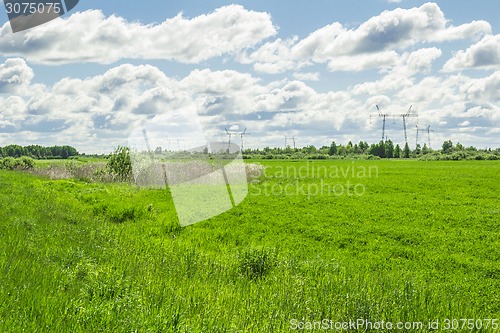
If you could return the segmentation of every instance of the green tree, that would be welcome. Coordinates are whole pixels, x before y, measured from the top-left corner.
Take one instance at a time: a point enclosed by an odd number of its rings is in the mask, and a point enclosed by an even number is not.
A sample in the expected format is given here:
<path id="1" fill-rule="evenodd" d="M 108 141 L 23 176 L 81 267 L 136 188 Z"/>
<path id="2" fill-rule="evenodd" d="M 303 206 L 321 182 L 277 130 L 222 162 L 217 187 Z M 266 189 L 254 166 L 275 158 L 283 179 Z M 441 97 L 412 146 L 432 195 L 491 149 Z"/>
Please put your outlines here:
<path id="1" fill-rule="evenodd" d="M 417 144 L 417 145 L 414 152 L 415 152 L 415 156 L 416 154 L 417 156 L 421 154 L 422 153 L 422 149 L 420 145 L 421 144 Z"/>
<path id="2" fill-rule="evenodd" d="M 352 154 L 354 151 L 354 149 L 352 141 L 349 141 L 347 145 L 346 146 L 346 154 Z"/>
<path id="3" fill-rule="evenodd" d="M 422 154 L 425 155 L 429 153 L 430 151 L 428 148 L 426 144 L 425 143 L 422 149 Z"/>
<path id="4" fill-rule="evenodd" d="M 398 143 L 395 148 L 394 157 L 396 158 L 400 158 L 401 156 L 402 151 Z"/>
<path id="5" fill-rule="evenodd" d="M 387 140 L 385 144 L 385 156 L 388 158 L 393 158 L 394 156 L 394 145 L 392 141 L 391 140 Z"/>
<path id="6" fill-rule="evenodd" d="M 360 149 L 363 152 L 361 153 L 366 153 L 370 147 L 368 143 L 365 141 L 366 142 L 360 141 L 358 145 Z"/>
<path id="7" fill-rule="evenodd" d="M 383 141 L 381 141 L 377 144 L 373 144 L 370 148 L 370 154 L 374 156 L 377 156 L 381 158 L 385 158 L 386 157 L 385 152 L 385 145 Z"/>
<path id="8" fill-rule="evenodd" d="M 448 140 L 444 142 L 442 146 L 442 152 L 445 154 L 451 154 L 453 151 L 453 144 L 451 140 Z"/>
<path id="9" fill-rule="evenodd" d="M 408 144 L 409 143 L 405 143 L 404 154 L 404 158 L 409 158 L 410 156 L 410 150 Z"/>
<path id="10" fill-rule="evenodd" d="M 335 142 L 336 141 L 333 141 L 330 146 L 329 149 L 328 153 L 331 157 L 332 156 L 337 154 L 337 146 Z"/>

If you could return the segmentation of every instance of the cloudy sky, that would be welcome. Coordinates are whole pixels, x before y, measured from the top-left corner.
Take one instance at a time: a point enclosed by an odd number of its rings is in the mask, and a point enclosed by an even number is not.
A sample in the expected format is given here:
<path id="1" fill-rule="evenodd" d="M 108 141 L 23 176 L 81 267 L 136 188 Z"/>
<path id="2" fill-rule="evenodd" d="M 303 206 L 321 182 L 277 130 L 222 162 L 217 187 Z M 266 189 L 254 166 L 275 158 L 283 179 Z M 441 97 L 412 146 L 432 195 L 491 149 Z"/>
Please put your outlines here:
<path id="1" fill-rule="evenodd" d="M 413 0 L 285 1 L 276 0 L 222 1 L 191 0 L 187 1 L 108 1 L 84 0 L 70 13 L 47 24 L 19 33 L 13 34 L 4 10 L 0 13 L 0 146 L 11 144 L 69 144 L 84 152 L 108 152 L 118 145 L 126 145 L 128 136 L 138 127 L 159 115 L 186 108 L 197 109 L 209 140 L 227 140 L 223 133 L 225 127 L 236 132 L 248 129 L 245 145 L 253 147 L 284 146 L 284 137 L 296 137 L 297 146 L 327 145 L 333 140 L 340 143 L 365 141 L 378 142 L 381 138 L 382 119 L 369 116 L 377 113 L 376 104 L 386 114 L 403 114 L 411 106 L 420 117 L 408 119 L 409 146 L 415 147 L 417 125 L 423 129 L 430 125 L 432 148 L 439 148 L 445 139 L 481 147 L 500 147 L 500 2 L 493 0 L 453 0 L 430 2 Z M 387 120 L 387 136 L 395 142 L 405 144 L 401 117 Z M 421 133 L 420 143 L 428 142 L 427 134 Z"/>

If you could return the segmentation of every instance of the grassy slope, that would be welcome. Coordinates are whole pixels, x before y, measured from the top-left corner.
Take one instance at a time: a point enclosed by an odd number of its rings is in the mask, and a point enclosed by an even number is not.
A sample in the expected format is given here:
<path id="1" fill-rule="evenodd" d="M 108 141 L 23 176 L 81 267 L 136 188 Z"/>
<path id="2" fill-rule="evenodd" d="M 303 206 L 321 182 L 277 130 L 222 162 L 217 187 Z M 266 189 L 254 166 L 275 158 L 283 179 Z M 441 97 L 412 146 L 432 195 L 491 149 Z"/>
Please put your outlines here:
<path id="1" fill-rule="evenodd" d="M 379 178 L 357 180 L 367 187 L 363 197 L 333 196 L 250 196 L 238 207 L 209 221 L 182 229 L 176 227 L 175 213 L 165 191 L 138 190 L 124 185 L 87 184 L 75 181 L 49 181 L 18 173 L 0 171 L 0 332 L 61 332 L 156 332 L 181 331 L 228 332 L 232 331 L 259 332 L 288 331 L 290 319 L 320 320 L 326 318 L 337 320 L 364 318 L 372 320 L 423 321 L 438 318 L 500 318 L 500 237 L 499 222 L 500 164 L 492 162 L 361 161 L 356 166 L 379 166 Z M 297 182 L 291 178 L 273 177 L 285 166 L 304 167 L 307 162 L 281 162 L 271 161 L 265 181 L 249 190 L 254 193 Z M 309 163 L 316 166 L 353 166 L 351 161 Z M 300 184 L 318 184 L 319 178 L 302 179 Z M 331 184 L 345 183 L 346 179 L 323 179 Z"/>

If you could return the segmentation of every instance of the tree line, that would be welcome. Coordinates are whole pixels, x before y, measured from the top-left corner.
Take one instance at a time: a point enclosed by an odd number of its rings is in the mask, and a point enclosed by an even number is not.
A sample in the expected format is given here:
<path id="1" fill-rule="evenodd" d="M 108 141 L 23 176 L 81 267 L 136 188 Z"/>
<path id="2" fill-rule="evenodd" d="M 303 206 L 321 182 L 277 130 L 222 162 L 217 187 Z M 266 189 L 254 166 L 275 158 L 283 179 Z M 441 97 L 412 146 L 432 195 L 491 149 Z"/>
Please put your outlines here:
<path id="1" fill-rule="evenodd" d="M 66 146 L 57 146 L 45 147 L 38 145 L 23 146 L 17 145 L 9 145 L 4 147 L 0 147 L 0 158 L 10 157 L 15 158 L 19 158 L 24 156 L 29 157 L 36 159 L 67 159 L 73 156 L 78 156 L 79 154 L 77 150 L 74 147 L 65 145 Z"/>
<path id="2" fill-rule="evenodd" d="M 395 144 L 390 140 L 372 144 L 368 144 L 365 140 L 355 144 L 350 141 L 346 144 L 339 144 L 334 141 L 328 146 L 317 147 L 311 145 L 301 148 L 293 148 L 289 146 L 282 148 L 247 149 L 243 153 L 245 158 L 254 159 L 288 159 L 320 159 L 357 158 L 364 158 L 368 159 L 373 158 L 389 159 L 396 158 L 416 158 L 430 160 L 462 160 L 466 159 L 485 160 L 500 160 L 500 148 L 494 149 L 479 149 L 472 146 L 466 147 L 459 143 L 455 144 L 452 141 L 448 140 L 443 143 L 440 149 L 434 150 L 426 145 L 417 145 L 413 150 L 406 143 L 402 148 L 399 144 Z"/>
<path id="3" fill-rule="evenodd" d="M 269 147 L 253 149 L 249 148 L 243 151 L 244 158 L 253 159 L 323 159 L 354 158 L 379 158 L 383 159 L 402 158 L 417 158 L 431 160 L 462 160 L 466 159 L 485 160 L 500 160 L 500 148 L 492 149 L 479 149 L 472 146 L 466 147 L 459 143 L 455 144 L 450 140 L 444 141 L 440 149 L 435 150 L 424 144 L 423 146 L 417 145 L 415 149 L 411 149 L 407 144 L 401 148 L 400 144 L 395 144 L 390 140 L 372 144 L 368 144 L 365 140 L 355 144 L 350 141 L 346 144 L 339 144 L 334 141 L 328 146 L 317 147 L 311 145 L 300 148 L 293 148 L 289 146 L 282 148 L 277 147 L 273 148 Z M 11 145 L 0 148 L 0 158 L 13 157 L 11 158 L 29 157 L 36 159 L 66 159 L 76 156 L 85 156 L 92 157 L 92 155 L 81 154 L 73 147 L 69 145 L 45 147 L 38 145 L 23 146 L 17 145 Z M 177 157 L 182 158 L 183 154 L 191 155 L 191 152 L 179 152 L 182 156 Z M 99 157 L 107 158 L 112 155 L 99 155 Z M 190 156 L 183 156 L 189 158 Z"/>

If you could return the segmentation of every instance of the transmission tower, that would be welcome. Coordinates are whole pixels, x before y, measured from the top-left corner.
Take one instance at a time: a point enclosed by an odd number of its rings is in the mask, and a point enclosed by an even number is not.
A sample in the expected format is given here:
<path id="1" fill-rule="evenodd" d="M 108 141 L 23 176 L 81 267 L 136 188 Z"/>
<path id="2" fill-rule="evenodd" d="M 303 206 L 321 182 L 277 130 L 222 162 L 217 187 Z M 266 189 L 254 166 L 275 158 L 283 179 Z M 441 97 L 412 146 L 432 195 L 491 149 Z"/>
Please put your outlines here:
<path id="1" fill-rule="evenodd" d="M 419 135 L 420 129 L 417 123 L 416 128 L 416 148 L 418 145 L 419 139 Z"/>
<path id="2" fill-rule="evenodd" d="M 427 134 L 428 132 L 428 137 L 429 149 L 431 149 L 431 145 L 430 132 L 435 132 L 435 131 L 430 129 L 431 126 L 430 125 L 426 128 Z"/>
<path id="3" fill-rule="evenodd" d="M 292 138 L 294 150 L 296 149 L 296 143 L 295 139 L 296 139 L 294 135 Z"/>
<path id="4" fill-rule="evenodd" d="M 247 133 L 247 131 L 246 127 L 243 132 L 240 133 L 241 141 L 241 151 L 243 154 L 244 146 L 244 137 L 245 135 L 249 135 L 252 133 Z"/>
<path id="5" fill-rule="evenodd" d="M 406 123 L 406 118 L 409 117 L 417 117 L 418 119 L 418 115 L 415 113 L 411 113 L 412 106 L 411 105 L 406 114 L 402 114 L 399 116 L 401 116 L 403 120 L 404 130 L 405 139 L 405 143 L 408 144 L 407 132 Z"/>
<path id="6" fill-rule="evenodd" d="M 383 118 L 382 136 L 382 141 L 384 141 L 385 137 L 385 130 L 386 122 L 386 118 L 390 116 L 390 114 L 386 114 L 382 113 L 378 105 L 376 105 L 376 107 L 378 111 L 378 115 L 372 115 L 371 114 L 370 119 L 374 117 L 379 117 Z"/>
<path id="7" fill-rule="evenodd" d="M 406 119 L 410 117 L 417 117 L 419 116 L 415 113 L 411 113 L 412 106 L 410 106 L 410 107 L 406 113 L 402 114 L 392 114 L 382 113 L 378 105 L 376 105 L 378 111 L 379 111 L 378 115 L 372 115 L 369 117 L 382 117 L 383 119 L 382 137 L 382 141 L 384 141 L 385 137 L 385 133 L 386 119 L 388 117 L 402 117 L 404 129 L 405 142 L 407 145 L 408 141 L 407 134 Z"/>
<path id="8" fill-rule="evenodd" d="M 225 130 L 226 134 L 228 137 L 228 147 L 227 151 L 228 153 L 230 152 L 231 144 L 231 138 L 235 135 L 237 135 L 241 133 L 233 132 L 229 132 L 226 127 Z"/>

